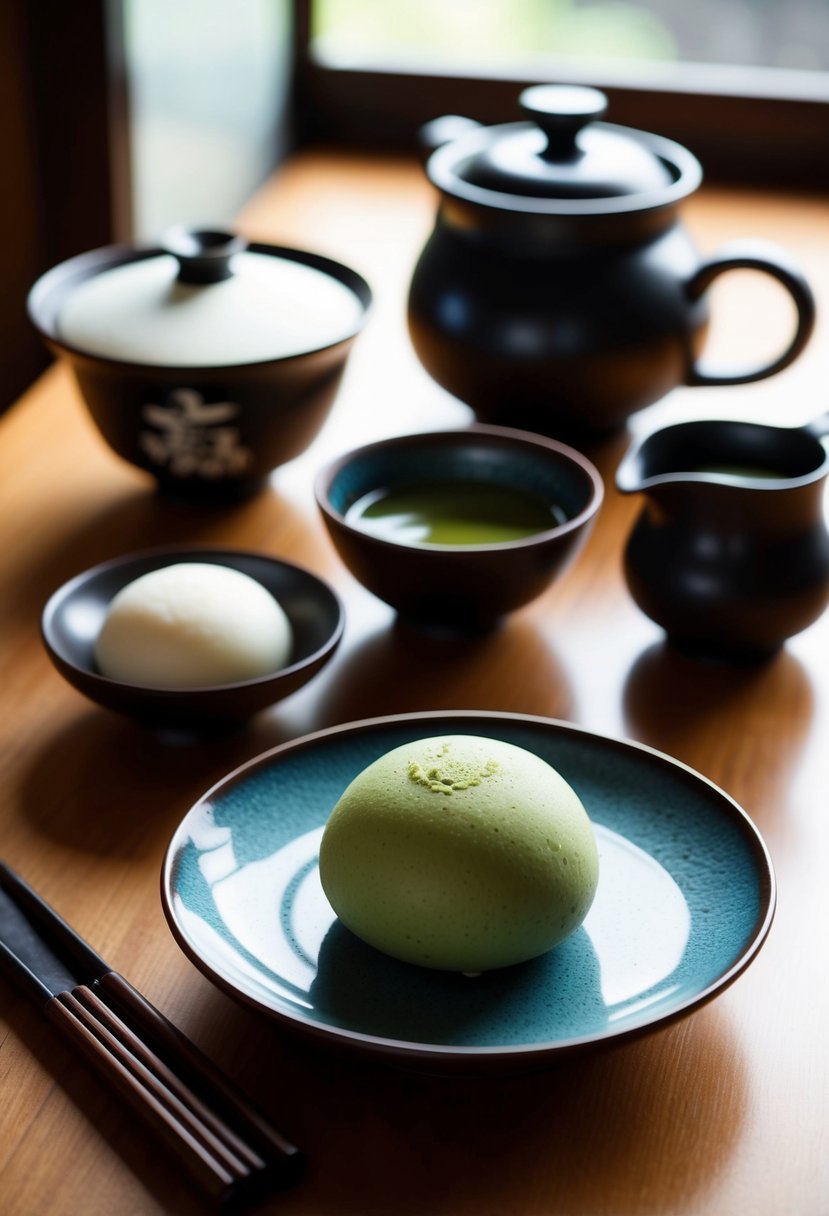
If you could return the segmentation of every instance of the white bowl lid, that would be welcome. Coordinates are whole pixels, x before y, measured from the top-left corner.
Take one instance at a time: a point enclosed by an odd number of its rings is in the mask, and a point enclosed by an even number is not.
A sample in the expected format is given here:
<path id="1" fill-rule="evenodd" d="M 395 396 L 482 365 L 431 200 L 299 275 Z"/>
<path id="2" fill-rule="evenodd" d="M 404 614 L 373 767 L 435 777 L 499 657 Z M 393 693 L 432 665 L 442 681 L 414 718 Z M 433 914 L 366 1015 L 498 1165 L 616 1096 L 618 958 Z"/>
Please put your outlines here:
<path id="1" fill-rule="evenodd" d="M 248 251 L 244 240 L 230 233 L 177 229 L 165 238 L 162 252 L 110 267 L 83 281 L 65 300 L 57 322 L 58 337 L 65 343 L 93 355 L 149 365 L 191 367 L 238 365 L 266 361 L 319 350 L 351 336 L 360 327 L 365 305 L 353 289 L 324 270 L 292 258 L 288 250 L 267 253 Z"/>

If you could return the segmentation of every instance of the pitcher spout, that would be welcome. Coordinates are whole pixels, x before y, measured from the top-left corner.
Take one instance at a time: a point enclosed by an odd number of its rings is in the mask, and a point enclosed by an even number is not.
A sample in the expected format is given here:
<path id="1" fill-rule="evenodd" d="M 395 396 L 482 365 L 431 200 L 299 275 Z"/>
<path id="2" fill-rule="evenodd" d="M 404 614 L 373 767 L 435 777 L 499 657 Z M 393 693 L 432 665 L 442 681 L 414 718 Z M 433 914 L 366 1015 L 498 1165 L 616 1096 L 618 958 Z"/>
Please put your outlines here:
<path id="1" fill-rule="evenodd" d="M 657 431 L 632 445 L 617 469 L 616 484 L 620 493 L 658 492 L 660 486 L 693 485 L 717 485 L 756 490 L 781 488 L 781 482 L 793 487 L 822 479 L 827 473 L 827 454 L 824 442 L 829 436 L 829 417 L 827 413 L 803 427 L 780 427 L 734 420 L 706 420 L 675 424 Z"/>

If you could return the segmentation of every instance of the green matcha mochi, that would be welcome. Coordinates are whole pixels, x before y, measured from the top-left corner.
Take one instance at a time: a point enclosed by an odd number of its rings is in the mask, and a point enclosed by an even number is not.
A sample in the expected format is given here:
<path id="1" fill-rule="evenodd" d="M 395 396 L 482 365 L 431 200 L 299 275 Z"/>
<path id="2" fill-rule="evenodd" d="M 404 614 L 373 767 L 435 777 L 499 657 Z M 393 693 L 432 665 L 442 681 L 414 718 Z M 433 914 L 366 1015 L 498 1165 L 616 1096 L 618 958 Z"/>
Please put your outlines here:
<path id="1" fill-rule="evenodd" d="M 579 927 L 592 903 L 598 880 L 598 854 L 591 824 L 578 796 L 557 771 L 533 753 L 502 741 L 459 735 L 418 740 L 396 748 L 372 763 L 349 784 L 334 808 L 323 833 L 320 855 L 320 877 L 326 896 L 343 923 L 367 943 L 399 959 L 432 968 L 476 972 L 510 965 L 544 953 Z"/>

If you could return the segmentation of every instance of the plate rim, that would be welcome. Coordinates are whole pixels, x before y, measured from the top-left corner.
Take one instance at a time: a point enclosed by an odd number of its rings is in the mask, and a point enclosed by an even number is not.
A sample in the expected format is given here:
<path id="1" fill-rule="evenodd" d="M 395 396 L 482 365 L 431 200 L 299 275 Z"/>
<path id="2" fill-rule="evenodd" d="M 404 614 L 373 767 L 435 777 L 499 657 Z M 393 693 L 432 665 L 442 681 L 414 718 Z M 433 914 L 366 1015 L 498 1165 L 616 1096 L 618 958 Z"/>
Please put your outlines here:
<path id="1" fill-rule="evenodd" d="M 582 1051 L 617 1045 L 660 1030 L 691 1014 L 727 989 L 752 963 L 767 939 L 776 912 L 777 880 L 770 851 L 757 825 L 736 799 L 711 779 L 684 762 L 643 742 L 597 731 L 566 720 L 508 711 L 454 709 L 410 712 L 364 718 L 319 729 L 275 745 L 241 763 L 212 784 L 184 813 L 166 847 L 160 874 L 161 905 L 174 940 L 198 970 L 225 993 L 264 1014 L 295 1034 L 344 1050 L 442 1068 L 449 1066 L 506 1066 L 535 1067 Z M 321 740 L 420 723 L 456 723 L 463 722 L 508 722 L 581 737 L 613 751 L 642 753 L 662 766 L 678 771 L 685 779 L 707 786 L 727 808 L 754 856 L 760 891 L 760 908 L 749 938 L 738 957 L 710 983 L 672 1009 L 632 1026 L 551 1041 L 512 1045 L 478 1046 L 439 1044 L 389 1038 L 326 1024 L 273 1007 L 240 989 L 212 966 L 193 947 L 178 922 L 173 905 L 172 873 L 186 822 L 220 792 L 240 784 L 252 771 L 266 767 L 272 760 L 284 754 L 308 750 Z"/>

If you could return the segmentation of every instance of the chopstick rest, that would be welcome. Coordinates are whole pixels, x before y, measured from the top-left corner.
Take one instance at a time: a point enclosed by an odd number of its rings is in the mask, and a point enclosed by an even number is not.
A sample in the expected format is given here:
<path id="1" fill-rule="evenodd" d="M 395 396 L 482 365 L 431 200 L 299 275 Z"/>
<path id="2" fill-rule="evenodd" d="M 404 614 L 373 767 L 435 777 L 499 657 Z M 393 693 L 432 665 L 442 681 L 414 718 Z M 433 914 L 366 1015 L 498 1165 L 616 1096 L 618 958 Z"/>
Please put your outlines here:
<path id="1" fill-rule="evenodd" d="M 44 1011 L 48 1018 L 111 1083 L 123 1099 L 155 1130 L 205 1194 L 219 1204 L 240 1202 L 294 1181 L 301 1166 L 302 1154 L 252 1107 L 224 1073 L 117 972 L 113 971 L 13 870 L 0 861 L 0 965 Z"/>

